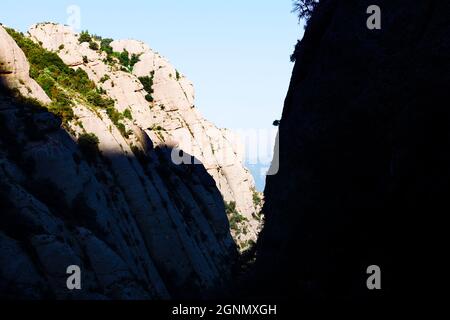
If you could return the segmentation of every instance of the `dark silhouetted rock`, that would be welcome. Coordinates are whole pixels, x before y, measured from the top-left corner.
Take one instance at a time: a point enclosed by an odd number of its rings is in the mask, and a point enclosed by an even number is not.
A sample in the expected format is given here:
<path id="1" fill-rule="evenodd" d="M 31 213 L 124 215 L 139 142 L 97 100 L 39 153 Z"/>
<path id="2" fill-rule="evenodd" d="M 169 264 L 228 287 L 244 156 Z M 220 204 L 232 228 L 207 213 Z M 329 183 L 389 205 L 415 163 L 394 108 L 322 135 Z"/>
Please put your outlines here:
<path id="1" fill-rule="evenodd" d="M 278 174 L 267 179 L 265 212 L 266 222 L 258 244 L 255 291 L 257 296 L 317 299 L 332 299 L 399 298 L 406 293 L 420 296 L 435 291 L 422 291 L 424 285 L 437 285 L 446 274 L 440 261 L 448 250 L 443 248 L 443 218 L 449 213 L 450 177 L 450 111 L 449 107 L 450 5 L 448 1 L 375 1 L 382 9 L 382 29 L 370 31 L 366 26 L 367 8 L 373 1 L 353 1 L 323 0 L 310 20 L 304 38 L 298 46 L 295 55 L 296 61 L 279 131 L 280 169 Z M 371 265 L 380 265 L 382 273 L 382 291 L 368 291 L 366 268 Z"/>

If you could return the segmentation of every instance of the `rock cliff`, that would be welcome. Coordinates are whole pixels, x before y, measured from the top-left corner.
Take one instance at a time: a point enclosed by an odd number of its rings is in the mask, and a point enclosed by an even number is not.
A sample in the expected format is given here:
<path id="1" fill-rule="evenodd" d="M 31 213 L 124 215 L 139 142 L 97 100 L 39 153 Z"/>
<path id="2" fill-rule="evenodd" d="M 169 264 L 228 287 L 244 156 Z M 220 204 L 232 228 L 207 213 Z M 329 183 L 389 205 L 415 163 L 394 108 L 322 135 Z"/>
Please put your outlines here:
<path id="1" fill-rule="evenodd" d="M 163 58 L 139 41 L 119 41 L 75 34 L 67 27 L 54 24 L 37 24 L 25 35 L 0 26 L 0 79 L 2 83 L 0 102 L 0 204 L 2 215 L 0 226 L 0 296 L 8 298 L 107 299 L 154 299 L 207 297 L 230 280 L 237 257 L 236 245 L 230 233 L 230 227 L 240 249 L 246 249 L 255 239 L 260 227 L 259 210 L 253 203 L 254 187 L 253 179 L 243 166 L 236 141 L 229 131 L 219 129 L 201 117 L 194 105 L 194 92 L 192 84 Z M 70 265 L 79 265 L 83 273 L 83 291 L 68 291 L 66 285 L 66 268 Z"/>
<path id="2" fill-rule="evenodd" d="M 253 177 L 243 165 L 243 148 L 238 138 L 226 129 L 219 129 L 203 118 L 195 107 L 193 84 L 164 58 L 140 41 L 128 40 L 106 41 L 113 53 L 127 53 L 130 57 L 136 56 L 136 64 L 125 67 L 118 60 L 108 61 L 108 54 L 101 50 L 92 50 L 87 42 L 79 43 L 79 36 L 71 31 L 69 27 L 52 24 L 39 24 L 32 27 L 29 31 L 30 38 L 48 50 L 56 52 L 67 65 L 84 70 L 97 86 L 105 90 L 107 95 L 115 101 L 115 107 L 120 113 L 130 109 L 132 120 L 124 122 L 125 127 L 133 132 L 128 140 L 137 145 L 140 136 L 149 137 L 155 146 L 164 145 L 180 149 L 198 159 L 214 179 L 226 203 L 235 203 L 237 212 L 245 218 L 232 232 L 237 242 L 243 249 L 248 248 L 249 243 L 256 241 L 261 224 L 260 220 L 255 218 L 260 209 L 253 201 L 255 190 Z M 91 40 L 101 48 L 105 40 L 97 37 Z M 148 80 L 150 84 L 141 81 L 143 78 Z"/>
<path id="3" fill-rule="evenodd" d="M 0 79 L 5 87 L 16 88 L 21 94 L 38 100 L 45 104 L 52 102 L 50 100 L 42 89 L 29 75 L 30 67 L 24 54 L 14 41 L 2 27 L 0 27 L 0 41 L 1 45 L 0 50 Z"/>
<path id="4" fill-rule="evenodd" d="M 278 174 L 267 178 L 265 211 L 266 221 L 258 245 L 256 295 L 310 299 L 334 299 L 353 300 L 373 298 L 403 299 L 405 295 L 419 297 L 437 292 L 423 288 L 439 286 L 445 273 L 443 255 L 446 250 L 444 214 L 449 211 L 450 177 L 450 121 L 449 102 L 450 64 L 450 6 L 448 1 L 375 1 L 381 9 L 382 30 L 370 30 L 366 27 L 367 9 L 374 1 L 355 1 L 321 0 L 308 25 L 306 31 L 293 56 L 296 61 L 279 131 L 280 169 Z M 372 264 L 381 268 L 381 290 L 368 290 L 366 282 L 369 277 L 366 271 Z"/>

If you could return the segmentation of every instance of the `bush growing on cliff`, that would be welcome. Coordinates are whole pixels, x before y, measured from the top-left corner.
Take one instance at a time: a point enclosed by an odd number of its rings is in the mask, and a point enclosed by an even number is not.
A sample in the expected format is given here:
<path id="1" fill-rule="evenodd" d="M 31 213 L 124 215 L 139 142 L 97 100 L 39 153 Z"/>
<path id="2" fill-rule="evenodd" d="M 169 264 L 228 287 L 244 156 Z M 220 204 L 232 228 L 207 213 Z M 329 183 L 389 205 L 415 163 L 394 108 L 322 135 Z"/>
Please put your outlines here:
<path id="1" fill-rule="evenodd" d="M 128 51 L 124 49 L 124 50 L 119 56 L 119 62 L 125 67 L 129 66 L 130 62 L 129 56 L 129 52 Z"/>
<path id="2" fill-rule="evenodd" d="M 234 201 L 230 202 L 226 202 L 224 203 L 225 205 L 225 209 L 227 214 L 229 214 L 233 213 L 236 209 L 236 202 L 232 202 Z"/>
<path id="3" fill-rule="evenodd" d="M 86 30 L 87 31 L 82 31 L 78 40 L 79 40 L 79 43 L 83 43 L 85 42 L 90 43 L 92 40 L 92 38 L 88 31 Z"/>
<path id="4" fill-rule="evenodd" d="M 104 61 L 106 63 L 113 64 L 117 59 L 124 69 L 123 71 L 131 72 L 135 64 L 140 61 L 140 56 L 136 54 L 132 54 L 131 57 L 129 52 L 125 49 L 121 52 L 114 52 L 113 48 L 112 48 L 111 44 L 114 40 L 109 38 L 105 38 L 97 37 L 96 39 L 101 42 L 99 47 L 97 43 L 95 43 L 96 49 L 90 48 L 94 50 L 99 50 L 104 52 L 108 55 Z"/>
<path id="5" fill-rule="evenodd" d="M 147 93 L 147 95 L 145 97 L 148 102 L 153 102 L 154 100 L 153 96 L 154 90 L 153 91 L 154 77 L 154 71 L 152 71 L 149 76 L 139 77 L 139 79 L 144 88 L 144 89 Z"/>
<path id="6" fill-rule="evenodd" d="M 35 43 L 31 40 L 25 37 L 23 33 L 16 32 L 15 30 L 9 28 L 5 28 L 8 33 L 15 41 L 25 54 L 30 65 L 30 75 L 34 80 L 39 76 L 39 72 L 47 67 L 51 66 L 55 66 L 55 69 L 67 71 L 69 69 L 59 57 L 56 53 L 51 52 L 44 49 L 38 44 Z"/>
<path id="7" fill-rule="evenodd" d="M 254 188 L 252 190 L 252 195 L 254 206 L 257 207 L 261 206 L 263 201 L 261 196 L 259 192 Z"/>
<path id="8" fill-rule="evenodd" d="M 96 43 L 98 42 L 92 41 L 89 42 L 89 47 L 91 50 L 95 50 L 95 51 L 99 50 L 99 45 Z"/>
<path id="9" fill-rule="evenodd" d="M 68 76 L 70 77 L 69 82 L 67 83 L 70 88 L 82 94 L 82 95 L 86 95 L 89 91 L 96 89 L 96 86 L 94 82 L 90 80 L 87 74 L 83 69 L 79 68 L 78 69 L 74 71 L 75 70 L 70 69 Z"/>
<path id="10" fill-rule="evenodd" d="M 40 85 L 50 98 L 52 102 L 48 110 L 61 117 L 64 124 L 73 119 L 74 115 L 71 108 L 73 104 L 67 92 L 74 92 L 87 101 L 95 106 L 100 107 L 105 109 L 114 105 L 114 101 L 105 97 L 98 91 L 94 82 L 90 80 L 86 72 L 80 68 L 75 70 L 67 66 L 56 53 L 51 52 L 43 48 L 38 44 L 25 37 L 22 33 L 18 33 L 12 29 L 7 29 L 7 31 L 24 52 L 30 64 L 30 76 Z M 86 38 L 86 31 L 82 37 Z"/>
<path id="11" fill-rule="evenodd" d="M 127 109 L 124 110 L 123 115 L 126 118 L 130 120 L 134 119 L 132 117 L 132 115 L 131 110 L 127 108 Z"/>
<path id="12" fill-rule="evenodd" d="M 51 91 L 56 84 L 56 82 L 52 76 L 45 72 L 40 74 L 39 75 L 36 80 L 49 97 L 51 96 Z"/>
<path id="13" fill-rule="evenodd" d="M 106 111 L 108 116 L 113 123 L 117 128 L 123 137 L 128 138 L 131 133 L 132 132 L 127 131 L 125 126 L 122 122 L 126 116 L 122 113 L 121 113 L 115 109 L 113 105 L 106 107 Z M 131 115 L 131 110 L 130 112 L 130 117 Z"/>
<path id="14" fill-rule="evenodd" d="M 297 12 L 299 16 L 299 20 L 304 19 L 307 21 L 310 19 L 314 10 L 317 6 L 319 2 L 319 0 L 295 0 L 294 3 L 294 7 L 293 12 Z"/>
<path id="15" fill-rule="evenodd" d="M 162 126 L 158 125 L 153 125 L 150 129 L 150 130 L 155 131 L 166 131 Z"/>
<path id="16" fill-rule="evenodd" d="M 132 54 L 130 58 L 130 54 L 125 48 L 122 53 L 114 52 L 113 51 L 112 56 L 117 58 L 124 69 L 123 71 L 132 72 L 133 68 L 136 63 L 140 61 L 139 59 L 139 55 L 133 54 Z"/>
<path id="17" fill-rule="evenodd" d="M 151 94 L 147 94 L 145 97 L 146 101 L 150 102 L 150 103 L 154 102 L 154 99 L 152 95 Z"/>
<path id="18" fill-rule="evenodd" d="M 68 122 L 74 119 L 74 113 L 72 109 L 72 104 L 67 104 L 63 102 L 53 102 L 47 107 L 48 111 L 49 111 L 61 118 L 63 122 L 66 126 Z"/>
<path id="19" fill-rule="evenodd" d="M 73 104 L 70 97 L 75 93 L 78 97 L 95 106 L 106 110 L 108 115 L 124 137 L 130 136 L 122 122 L 124 116 L 115 109 L 113 100 L 104 96 L 103 91 L 99 90 L 93 81 L 89 79 L 88 75 L 83 69 L 79 68 L 75 70 L 67 66 L 56 53 L 51 52 L 27 38 L 22 34 L 17 32 L 12 29 L 7 29 L 8 32 L 24 52 L 30 64 L 30 75 L 40 85 L 53 102 L 47 108 L 51 112 L 60 117 L 65 125 L 75 117 L 72 108 Z M 107 49 L 110 43 L 110 39 L 104 39 L 101 46 Z M 87 39 L 86 32 L 84 32 L 82 41 Z"/>
<path id="20" fill-rule="evenodd" d="M 107 108 L 114 105 L 114 101 L 108 98 L 104 98 L 100 93 L 95 90 L 88 92 L 86 96 L 87 101 L 94 105 L 94 106 L 102 108 Z"/>
<path id="21" fill-rule="evenodd" d="M 139 79 L 143 86 L 145 91 L 146 91 L 151 94 L 152 92 L 153 94 L 153 88 L 152 90 L 153 82 L 153 75 L 149 75 L 151 76 L 139 77 Z"/>
<path id="22" fill-rule="evenodd" d="M 110 44 L 113 42 L 113 39 L 105 38 L 107 39 L 102 39 L 101 42 L 100 46 L 100 50 L 108 54 L 106 55 L 111 55 L 113 53 L 113 49 Z"/>
<path id="23" fill-rule="evenodd" d="M 109 80 L 110 80 L 110 76 L 106 74 L 100 79 L 101 84 L 102 83 L 104 83 Z"/>
<path id="24" fill-rule="evenodd" d="M 225 208 L 227 216 L 228 216 L 231 230 L 235 231 L 236 233 L 240 233 L 242 232 L 239 227 L 239 223 L 240 224 L 249 220 L 247 219 L 238 212 L 236 206 L 236 202 L 233 201 L 229 203 L 225 202 Z"/>
<path id="25" fill-rule="evenodd" d="M 79 136 L 78 140 L 78 144 L 80 148 L 80 149 L 83 153 L 88 159 L 89 160 L 94 160 L 99 153 L 98 144 L 99 146 L 99 140 L 97 136 L 93 133 L 84 133 Z"/>
<path id="26" fill-rule="evenodd" d="M 132 55 L 130 61 L 130 68 L 133 69 L 134 65 L 140 61 L 139 55 L 133 54 Z"/>

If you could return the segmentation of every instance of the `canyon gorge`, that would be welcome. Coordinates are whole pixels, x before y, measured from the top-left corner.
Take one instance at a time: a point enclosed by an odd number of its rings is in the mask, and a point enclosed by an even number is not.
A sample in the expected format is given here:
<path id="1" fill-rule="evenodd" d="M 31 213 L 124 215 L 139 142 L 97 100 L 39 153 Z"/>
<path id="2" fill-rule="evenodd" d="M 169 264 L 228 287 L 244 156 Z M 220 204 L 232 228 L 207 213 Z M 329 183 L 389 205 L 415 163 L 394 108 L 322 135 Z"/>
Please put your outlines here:
<path id="1" fill-rule="evenodd" d="M 104 299 L 159 299 L 207 296 L 209 291 L 225 284 L 231 277 L 240 252 L 250 248 L 256 241 L 262 223 L 260 194 L 256 191 L 252 177 L 242 162 L 242 147 L 230 131 L 218 128 L 203 118 L 195 107 L 193 84 L 164 58 L 140 41 L 103 39 L 86 33 L 76 34 L 67 26 L 43 22 L 34 26 L 25 34 L 0 26 L 0 72 L 3 88 L 0 107 L 1 133 L 1 193 L 2 221 L 0 225 L 0 260 L 1 294 L 9 298 Z M 85 289 L 78 293 L 66 289 L 66 267 L 77 264 L 84 271 Z"/>
<path id="2" fill-rule="evenodd" d="M 295 299 L 299 301 L 379 301 L 404 295 L 417 296 L 437 292 L 423 287 L 440 286 L 445 275 L 446 225 L 444 218 L 449 211 L 450 179 L 450 113 L 448 109 L 450 74 L 450 2 L 437 0 L 417 1 L 377 0 L 381 15 L 380 28 L 367 28 L 367 8 L 375 4 L 371 1 L 309 0 L 311 10 L 299 13 L 309 19 L 302 39 L 297 44 L 291 60 L 295 63 L 281 119 L 275 122 L 279 129 L 274 165 L 279 173 L 267 177 L 264 195 L 256 191 L 254 180 L 242 162 L 243 148 L 231 130 L 220 129 L 203 117 L 195 106 L 193 84 L 164 57 L 141 41 L 108 39 L 85 32 L 75 33 L 67 26 L 51 23 L 35 24 L 25 34 L 0 25 L 0 210 L 0 299 L 202 299 L 228 297 L 244 299 Z M 67 291 L 67 265 L 78 265 L 83 271 L 83 290 Z M 381 290 L 367 289 L 368 267 L 375 265 L 382 271 Z"/>

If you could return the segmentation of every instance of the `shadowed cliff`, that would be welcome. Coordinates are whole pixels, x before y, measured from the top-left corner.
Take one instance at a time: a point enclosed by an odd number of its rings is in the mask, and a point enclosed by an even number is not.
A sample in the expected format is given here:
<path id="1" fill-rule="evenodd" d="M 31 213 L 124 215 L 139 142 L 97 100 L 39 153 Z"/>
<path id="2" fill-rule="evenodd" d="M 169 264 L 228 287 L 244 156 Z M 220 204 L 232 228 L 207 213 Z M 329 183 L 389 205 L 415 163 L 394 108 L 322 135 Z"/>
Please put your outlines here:
<path id="1" fill-rule="evenodd" d="M 60 127 L 61 120 L 38 105 L 36 101 L 15 96 L 3 88 L 0 93 L 0 287 L 0 299 L 136 299 L 209 298 L 231 278 L 238 252 L 231 236 L 222 198 L 214 181 L 202 165 L 174 165 L 171 160 L 171 149 L 155 148 L 128 157 L 123 154 L 100 152 L 95 145 L 78 145 L 69 134 Z M 82 290 L 69 291 L 66 285 L 66 268 L 71 265 L 79 265 L 82 271 Z"/>
<path id="2" fill-rule="evenodd" d="M 420 295 L 424 285 L 436 286 L 444 275 L 440 261 L 443 254 L 443 217 L 449 211 L 450 177 L 450 113 L 449 108 L 450 6 L 448 1 L 375 1 L 382 11 L 382 30 L 368 30 L 366 9 L 374 1 L 348 1 L 322 0 L 318 6 L 294 55 L 296 61 L 279 131 L 280 169 L 278 174 L 267 178 L 265 213 L 266 223 L 259 241 L 252 295 L 262 297 L 354 300 L 370 298 L 400 298 L 401 294 Z M 382 291 L 368 291 L 366 270 L 371 264 L 381 267 Z"/>

